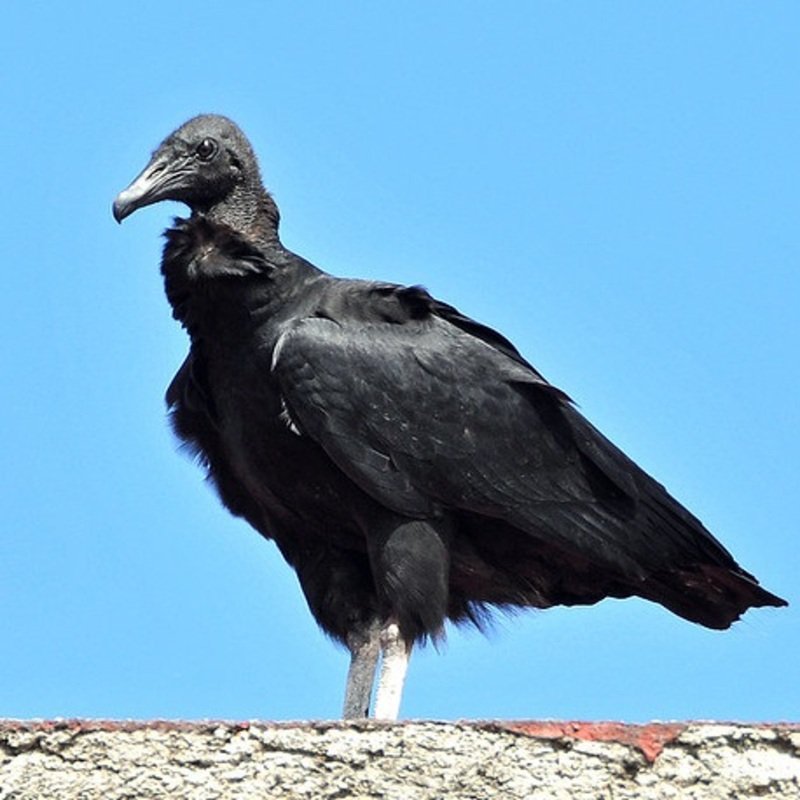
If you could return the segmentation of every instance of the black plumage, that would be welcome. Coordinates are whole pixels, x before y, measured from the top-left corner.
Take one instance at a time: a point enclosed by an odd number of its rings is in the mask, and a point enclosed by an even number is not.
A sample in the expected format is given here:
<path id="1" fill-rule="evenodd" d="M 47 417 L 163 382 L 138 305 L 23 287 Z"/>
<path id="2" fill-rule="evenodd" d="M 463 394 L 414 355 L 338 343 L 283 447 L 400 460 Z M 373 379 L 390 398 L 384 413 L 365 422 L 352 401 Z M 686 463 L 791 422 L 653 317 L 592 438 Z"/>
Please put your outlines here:
<path id="1" fill-rule="evenodd" d="M 204 462 L 225 506 L 275 543 L 297 574 L 311 610 L 320 627 L 354 651 L 393 623 L 405 645 L 442 633 L 445 620 L 479 622 L 492 607 L 573 605 L 635 595 L 659 603 L 688 620 L 713 628 L 726 628 L 749 607 L 786 604 L 763 588 L 689 512 L 581 416 L 564 393 L 547 382 L 504 337 L 416 287 L 334 278 L 286 249 L 278 238 L 278 209 L 262 185 L 254 153 L 238 127 L 221 116 L 194 117 L 164 141 L 141 176 L 117 198 L 113 211 L 119 221 L 140 206 L 170 198 L 188 203 L 193 213 L 168 230 L 162 266 L 168 300 L 192 340 L 189 354 L 168 389 L 167 398 L 176 435 Z"/>

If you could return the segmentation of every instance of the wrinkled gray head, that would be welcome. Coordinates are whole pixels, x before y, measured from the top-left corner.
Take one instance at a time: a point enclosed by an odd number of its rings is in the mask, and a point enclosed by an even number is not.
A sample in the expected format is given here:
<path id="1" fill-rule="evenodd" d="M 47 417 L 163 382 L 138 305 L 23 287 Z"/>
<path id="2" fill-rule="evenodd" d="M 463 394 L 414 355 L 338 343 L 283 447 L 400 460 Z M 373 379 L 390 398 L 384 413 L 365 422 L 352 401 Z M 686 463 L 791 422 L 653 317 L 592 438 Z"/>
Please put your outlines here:
<path id="1" fill-rule="evenodd" d="M 261 181 L 256 159 L 251 146 L 239 127 L 229 119 L 218 115 L 200 115 L 189 120 L 166 138 L 153 154 L 147 166 L 131 184 L 118 195 L 113 205 L 114 218 L 119 222 L 139 208 L 164 200 L 173 200 L 186 203 L 194 212 L 205 213 L 227 202 L 242 209 L 249 198 L 256 207 L 260 197 L 266 196 Z"/>

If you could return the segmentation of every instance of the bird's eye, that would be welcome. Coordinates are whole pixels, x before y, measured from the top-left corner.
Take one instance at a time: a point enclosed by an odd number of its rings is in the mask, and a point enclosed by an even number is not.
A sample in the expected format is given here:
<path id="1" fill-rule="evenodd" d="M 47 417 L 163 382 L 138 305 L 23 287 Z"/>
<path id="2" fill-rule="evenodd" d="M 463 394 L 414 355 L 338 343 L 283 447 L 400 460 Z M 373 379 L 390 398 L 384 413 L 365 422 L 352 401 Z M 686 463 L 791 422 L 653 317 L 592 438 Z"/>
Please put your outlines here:
<path id="1" fill-rule="evenodd" d="M 206 161 L 210 160 L 215 154 L 217 150 L 217 144 L 215 140 L 211 138 L 204 138 L 197 146 L 195 152 L 200 159 Z"/>

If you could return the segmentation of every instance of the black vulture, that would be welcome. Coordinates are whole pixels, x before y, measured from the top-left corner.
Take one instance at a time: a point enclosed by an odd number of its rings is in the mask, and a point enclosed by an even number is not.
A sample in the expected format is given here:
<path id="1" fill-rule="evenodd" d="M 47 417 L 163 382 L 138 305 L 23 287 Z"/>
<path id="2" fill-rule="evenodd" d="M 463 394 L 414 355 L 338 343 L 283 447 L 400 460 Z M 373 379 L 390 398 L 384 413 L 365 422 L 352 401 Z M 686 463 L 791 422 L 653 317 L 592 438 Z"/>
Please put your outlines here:
<path id="1" fill-rule="evenodd" d="M 563 392 L 546 381 L 505 337 L 432 296 L 422 287 L 332 277 L 281 245 L 278 208 L 263 185 L 252 146 L 232 120 L 204 114 L 186 122 L 159 145 L 143 172 L 115 200 L 112 213 L 119 222 L 141 207 L 164 200 L 183 201 L 192 211 L 167 231 L 161 271 L 174 316 L 190 334 L 190 351 L 165 394 L 175 433 L 202 462 L 224 505 L 276 544 L 296 573 L 312 614 L 322 629 L 352 653 L 343 709 L 346 717 L 369 716 L 376 670 L 379 676 L 373 715 L 395 719 L 412 644 L 442 636 L 446 620 L 480 624 L 496 608 L 592 604 L 604 598 L 639 596 L 708 628 L 725 629 L 750 607 L 786 605 L 785 601 L 762 588 L 698 520 L 588 422 Z"/>

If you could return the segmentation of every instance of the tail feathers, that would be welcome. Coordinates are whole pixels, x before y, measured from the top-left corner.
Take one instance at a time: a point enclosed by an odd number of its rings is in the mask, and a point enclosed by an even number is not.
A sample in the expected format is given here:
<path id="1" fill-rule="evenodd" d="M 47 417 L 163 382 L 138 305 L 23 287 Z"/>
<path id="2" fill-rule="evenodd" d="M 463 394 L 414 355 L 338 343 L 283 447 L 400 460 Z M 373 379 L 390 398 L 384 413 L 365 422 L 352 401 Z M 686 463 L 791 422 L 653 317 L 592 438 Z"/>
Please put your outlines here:
<path id="1" fill-rule="evenodd" d="M 617 566 L 634 563 L 637 569 L 622 568 L 634 593 L 658 603 L 684 618 L 711 628 L 726 629 L 750 607 L 786 606 L 786 601 L 762 588 L 754 577 L 741 568 L 730 553 L 699 520 L 669 494 L 665 487 L 648 475 L 580 415 L 574 408 L 564 405 L 562 409 L 571 430 L 573 440 L 583 458 L 584 474 L 600 504 L 621 526 L 613 539 L 619 553 Z"/>
<path id="2" fill-rule="evenodd" d="M 683 569 L 655 574 L 647 578 L 637 594 L 662 605 L 683 618 L 714 629 L 726 629 L 751 607 L 782 607 L 788 605 L 787 601 L 771 593 L 759 585 L 754 577 L 743 571 L 736 572 L 716 565 L 701 564 L 691 569 Z"/>

